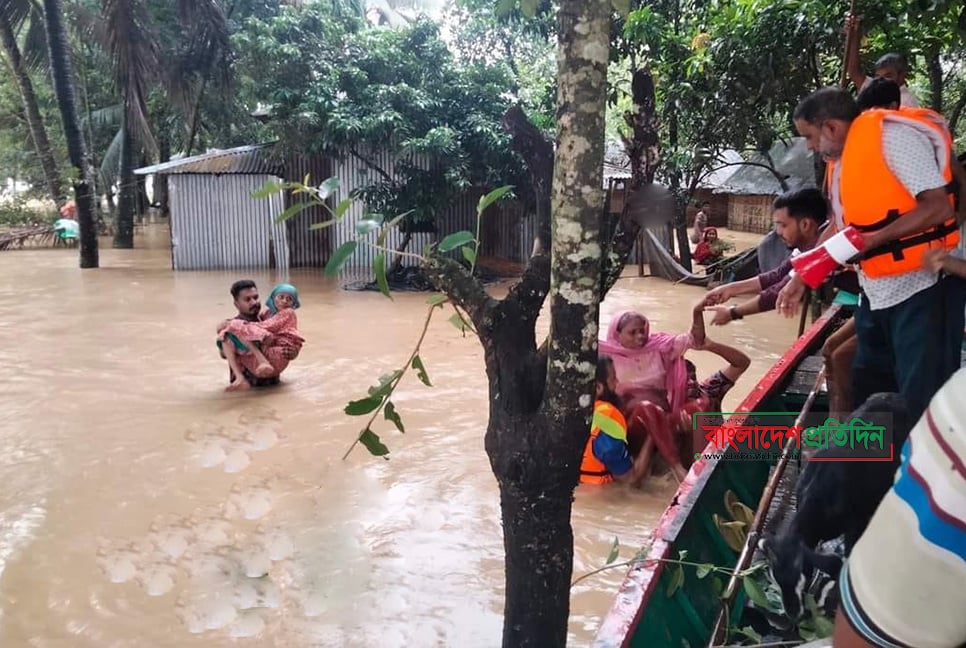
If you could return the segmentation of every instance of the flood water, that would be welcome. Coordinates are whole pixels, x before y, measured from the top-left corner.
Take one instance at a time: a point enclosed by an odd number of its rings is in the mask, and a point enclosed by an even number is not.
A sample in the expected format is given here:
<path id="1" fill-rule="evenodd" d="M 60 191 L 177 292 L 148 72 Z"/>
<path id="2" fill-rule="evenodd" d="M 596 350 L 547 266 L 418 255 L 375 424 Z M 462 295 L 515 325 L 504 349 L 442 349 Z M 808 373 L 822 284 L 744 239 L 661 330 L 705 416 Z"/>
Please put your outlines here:
<path id="1" fill-rule="evenodd" d="M 228 286 L 240 273 L 170 271 L 167 230 L 157 225 L 139 233 L 137 250 L 101 249 L 101 270 L 78 270 L 76 250 L 0 251 L 0 364 L 4 372 L 0 434 L 0 647 L 109 647 L 495 646 L 500 644 L 503 577 L 502 542 L 497 488 L 483 449 L 487 388 L 479 345 L 437 316 L 421 354 L 434 386 L 429 389 L 408 375 L 394 398 L 407 430 L 403 436 L 379 421 L 376 429 L 392 450 L 391 461 L 371 457 L 361 446 L 342 461 L 362 422 L 342 414 L 343 405 L 405 360 L 424 320 L 426 294 L 347 293 L 317 270 L 293 271 L 288 277 L 301 290 L 300 329 L 308 341 L 277 389 L 226 395 L 227 371 L 214 346 L 214 327 L 233 312 Z M 578 488 L 574 508 L 575 576 L 602 565 L 616 536 L 626 558 L 642 545 L 675 487 L 657 479 L 644 490 Z M 622 308 L 639 308 L 651 317 L 654 329 L 680 333 L 689 327 L 690 305 L 703 290 L 635 276 L 621 281 L 603 304 L 602 322 Z M 724 404 L 732 407 L 794 339 L 796 323 L 770 314 L 709 331 L 712 337 L 744 348 L 753 365 Z M 587 645 L 625 572 L 618 568 L 578 584 L 572 596 L 571 645 Z M 724 362 L 705 353 L 692 354 L 702 376 Z M 263 295 L 282 277 L 255 272 Z"/>

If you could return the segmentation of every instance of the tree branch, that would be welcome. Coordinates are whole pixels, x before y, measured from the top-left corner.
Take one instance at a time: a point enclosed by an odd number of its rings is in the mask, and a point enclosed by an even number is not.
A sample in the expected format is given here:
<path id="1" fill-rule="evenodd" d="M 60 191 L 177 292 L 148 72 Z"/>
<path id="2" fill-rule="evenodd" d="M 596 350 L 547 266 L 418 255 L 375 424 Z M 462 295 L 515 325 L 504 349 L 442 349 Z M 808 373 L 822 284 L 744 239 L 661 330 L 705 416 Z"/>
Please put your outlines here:
<path id="1" fill-rule="evenodd" d="M 378 173 L 388 182 L 393 183 L 394 181 L 392 177 L 383 169 L 369 159 L 357 152 L 353 146 L 349 146 L 348 149 L 351 154 L 370 168 Z"/>
<path id="2" fill-rule="evenodd" d="M 497 302 L 487 294 L 479 280 L 473 276 L 458 262 L 450 258 L 439 256 L 433 256 L 424 262 L 423 267 L 430 282 L 439 290 L 444 293 L 469 315 L 477 331 L 482 333 L 491 329 L 491 323 L 485 321 Z"/>
<path id="3" fill-rule="evenodd" d="M 521 280 L 511 288 L 504 302 L 514 301 L 519 303 L 521 309 L 528 322 L 528 326 L 532 326 L 531 322 L 535 322 L 541 310 L 549 290 L 551 270 L 551 258 L 547 255 L 542 254 L 531 258 Z"/>
<path id="4" fill-rule="evenodd" d="M 949 123 L 948 121 L 950 132 L 955 133 L 956 127 L 966 105 L 966 90 L 960 94 L 960 95 L 953 109 L 950 114 Z"/>
<path id="5" fill-rule="evenodd" d="M 527 117 L 520 106 L 516 105 L 508 109 L 503 118 L 502 123 L 504 130 L 510 135 L 512 148 L 523 158 L 530 175 L 538 227 L 534 255 L 549 249 L 551 230 L 550 226 L 551 210 L 550 205 L 554 163 L 554 151 L 553 146 Z"/>

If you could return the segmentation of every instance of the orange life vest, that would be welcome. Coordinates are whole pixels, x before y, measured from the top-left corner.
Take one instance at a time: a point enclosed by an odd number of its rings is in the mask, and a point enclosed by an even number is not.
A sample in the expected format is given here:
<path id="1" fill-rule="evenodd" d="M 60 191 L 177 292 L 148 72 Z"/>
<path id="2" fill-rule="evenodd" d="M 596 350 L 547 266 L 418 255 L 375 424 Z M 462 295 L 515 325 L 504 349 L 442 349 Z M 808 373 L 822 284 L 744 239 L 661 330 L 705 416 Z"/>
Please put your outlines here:
<path id="1" fill-rule="evenodd" d="M 953 177 L 950 162 L 952 143 L 948 128 L 942 117 L 931 110 L 919 108 L 901 108 L 897 110 L 870 109 L 862 114 L 851 123 L 842 154 L 839 193 L 846 223 L 863 232 L 879 230 L 914 209 L 917 204 L 916 199 L 893 174 L 885 160 L 882 142 L 882 129 L 884 119 L 910 125 L 928 136 L 938 152 L 936 157 L 947 183 L 947 191 L 951 191 Z M 948 250 L 955 247 L 959 239 L 958 228 L 953 217 L 941 225 L 867 251 L 860 256 L 859 266 L 871 278 L 892 276 L 922 269 L 922 259 L 926 250 L 937 246 Z M 950 194 L 950 203 L 954 205 L 954 197 Z"/>
<path id="2" fill-rule="evenodd" d="M 580 469 L 580 483 L 603 484 L 613 482 L 614 478 L 603 463 L 593 454 L 593 443 L 599 434 L 603 433 L 626 443 L 626 431 L 627 427 L 625 417 L 617 407 L 605 401 L 596 401 L 594 411 L 591 433 L 586 445 Z"/>

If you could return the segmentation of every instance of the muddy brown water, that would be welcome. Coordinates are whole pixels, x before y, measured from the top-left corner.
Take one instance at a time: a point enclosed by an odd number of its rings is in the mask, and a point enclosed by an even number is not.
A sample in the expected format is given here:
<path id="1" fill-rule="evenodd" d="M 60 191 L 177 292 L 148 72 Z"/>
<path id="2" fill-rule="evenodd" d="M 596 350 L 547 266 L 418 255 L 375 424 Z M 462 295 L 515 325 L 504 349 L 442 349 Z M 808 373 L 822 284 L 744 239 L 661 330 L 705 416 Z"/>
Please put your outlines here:
<path id="1" fill-rule="evenodd" d="M 101 270 L 79 271 L 75 249 L 0 252 L 0 365 L 4 370 L 0 448 L 0 647 L 266 646 L 496 646 L 500 643 L 503 577 L 502 542 L 497 489 L 483 449 L 486 390 L 479 344 L 437 316 L 421 353 L 434 388 L 407 376 L 395 398 L 408 433 L 393 433 L 382 420 L 376 428 L 393 451 L 389 461 L 370 457 L 361 447 L 342 460 L 362 422 L 340 412 L 348 400 L 361 397 L 375 379 L 403 362 L 421 328 L 427 294 L 395 294 L 392 302 L 376 293 L 347 292 L 316 270 L 295 270 L 287 277 L 301 289 L 300 329 L 308 341 L 279 388 L 242 394 L 224 394 L 227 373 L 214 348 L 214 326 L 233 311 L 228 286 L 241 274 L 253 277 L 265 294 L 279 278 L 272 273 L 172 272 L 164 227 L 139 231 L 138 250 L 101 249 Z M 627 558 L 643 543 L 675 487 L 658 478 L 644 489 L 578 488 L 574 508 L 575 576 L 602 565 L 616 536 Z M 621 281 L 602 307 L 602 322 L 622 308 L 636 307 L 651 316 L 655 330 L 685 331 L 699 289 L 634 276 Z M 795 323 L 766 315 L 710 331 L 713 338 L 745 348 L 753 365 L 724 403 L 732 407 L 795 338 Z M 588 644 L 625 573 L 619 568 L 582 582 L 573 590 L 570 645 Z M 701 376 L 723 363 L 705 353 L 694 353 Z"/>

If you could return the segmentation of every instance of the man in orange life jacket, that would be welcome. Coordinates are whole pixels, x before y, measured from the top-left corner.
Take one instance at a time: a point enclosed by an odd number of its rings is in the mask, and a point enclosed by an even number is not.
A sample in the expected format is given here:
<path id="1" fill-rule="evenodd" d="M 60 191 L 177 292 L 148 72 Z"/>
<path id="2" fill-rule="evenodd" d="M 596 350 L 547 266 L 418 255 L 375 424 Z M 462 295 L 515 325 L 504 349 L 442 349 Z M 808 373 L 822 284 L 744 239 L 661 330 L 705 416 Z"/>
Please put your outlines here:
<path id="1" fill-rule="evenodd" d="M 858 347 L 852 373 L 852 401 L 858 406 L 872 393 L 898 390 L 906 397 L 913 417 L 920 416 L 932 396 L 959 367 L 966 301 L 966 282 L 959 277 L 937 276 L 922 268 L 924 254 L 931 249 L 953 249 L 959 239 L 952 201 L 951 139 L 944 119 L 928 109 L 870 110 L 861 114 L 850 94 L 838 88 L 823 88 L 803 99 L 792 115 L 797 129 L 806 139 L 810 149 L 835 162 L 831 196 L 839 201 L 845 228 L 793 262 L 795 277 L 779 297 L 780 312 L 798 299 L 805 284 L 816 288 L 831 272 L 852 259 L 858 259 L 862 295 L 855 319 Z"/>
<path id="2" fill-rule="evenodd" d="M 654 441 L 650 436 L 636 459 L 632 460 L 628 450 L 626 421 L 621 411 L 620 400 L 616 393 L 617 377 L 612 359 L 605 354 L 598 357 L 596 380 L 596 395 L 591 434 L 586 445 L 580 469 L 580 483 L 605 484 L 617 480 L 635 485 L 646 479 L 651 457 L 654 452 Z"/>

